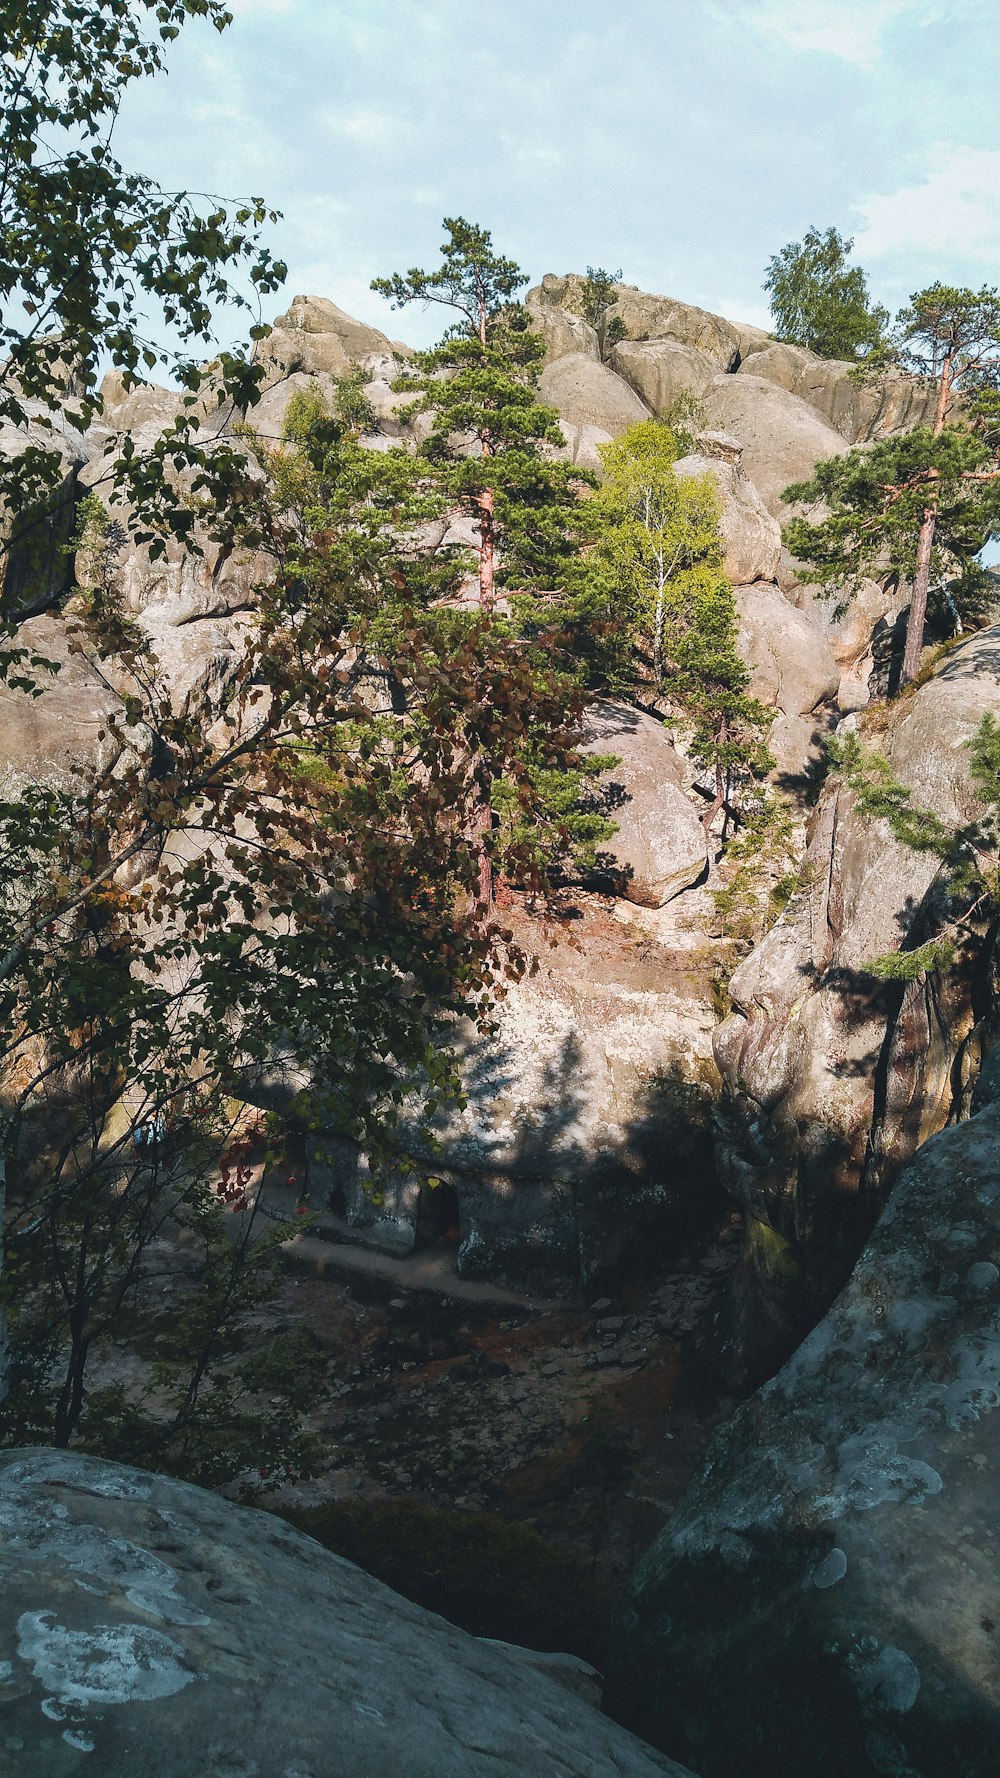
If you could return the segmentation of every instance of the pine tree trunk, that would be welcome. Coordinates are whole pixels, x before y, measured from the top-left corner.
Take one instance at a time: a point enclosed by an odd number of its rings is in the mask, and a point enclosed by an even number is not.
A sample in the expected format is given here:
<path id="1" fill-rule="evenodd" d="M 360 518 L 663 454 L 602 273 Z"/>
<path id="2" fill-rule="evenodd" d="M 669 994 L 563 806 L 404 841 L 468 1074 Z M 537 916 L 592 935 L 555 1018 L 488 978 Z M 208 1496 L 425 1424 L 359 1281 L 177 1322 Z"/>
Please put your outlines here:
<path id="1" fill-rule="evenodd" d="M 930 580 L 931 562 L 937 515 L 937 501 L 936 496 L 924 509 L 919 533 L 913 587 L 901 671 L 901 686 L 910 683 L 918 673 L 923 644 Z M 951 398 L 954 372 L 954 354 L 945 359 L 940 374 L 935 416 L 931 435 L 938 437 L 944 429 Z"/>
<path id="2" fill-rule="evenodd" d="M 922 649 L 930 580 L 931 560 L 938 507 L 934 503 L 924 509 L 919 535 L 914 578 L 901 673 L 901 685 L 907 685 L 917 676 Z"/>
<path id="3" fill-rule="evenodd" d="M 479 494 L 480 524 L 479 600 L 481 610 L 486 614 L 492 613 L 494 606 L 494 498 L 492 489 L 486 489 Z M 488 455 L 488 447 L 484 444 L 484 455 Z"/>

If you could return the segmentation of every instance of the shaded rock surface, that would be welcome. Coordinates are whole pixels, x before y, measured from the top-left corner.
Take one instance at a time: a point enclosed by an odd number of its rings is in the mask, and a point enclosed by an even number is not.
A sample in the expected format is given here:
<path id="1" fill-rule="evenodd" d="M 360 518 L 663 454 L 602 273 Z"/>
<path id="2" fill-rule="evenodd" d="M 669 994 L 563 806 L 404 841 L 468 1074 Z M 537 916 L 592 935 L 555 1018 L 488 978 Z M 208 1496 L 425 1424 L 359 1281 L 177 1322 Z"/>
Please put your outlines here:
<path id="1" fill-rule="evenodd" d="M 1000 1616 L 996 1559 L 1000 1531 L 993 1478 L 1000 1455 L 1000 1077 L 993 1058 L 984 1073 L 976 1116 L 930 1140 L 906 1168 L 845 1291 L 792 1359 L 714 1438 L 701 1471 L 667 1529 L 641 1564 L 620 1623 L 605 1703 L 620 1719 L 712 1778 L 801 1778 L 876 1773 L 905 1778 L 993 1778 L 1000 1735 Z"/>
<path id="2" fill-rule="evenodd" d="M 808 403 L 765 379 L 744 374 L 716 377 L 703 396 L 707 425 L 733 435 L 743 447 L 742 467 L 753 482 L 767 510 L 779 518 L 788 513 L 782 498 L 785 487 L 810 477 L 817 462 L 843 454 L 848 448 L 842 436 L 831 428 Z"/>
<path id="3" fill-rule="evenodd" d="M 0 1514 L 3 1524 L 4 1601 L 0 1679 L 5 1708 L 0 1741 L 0 1772 L 18 1778 L 68 1778 L 91 1769 L 104 1778 L 219 1778 L 331 1778 L 469 1778 L 488 1773 L 504 1778 L 684 1776 L 682 1768 L 642 1744 L 526 1661 L 455 1629 L 273 1518 L 177 1482 L 73 1454 L 34 1450 L 0 1457 Z"/>
<path id="4" fill-rule="evenodd" d="M 712 1012 L 699 933 L 656 928 L 670 910 L 636 910 L 637 925 L 624 928 L 597 902 L 558 936 L 505 910 L 519 942 L 538 956 L 538 973 L 510 986 L 487 1036 L 470 1029 L 460 1033 L 459 1062 L 467 1105 L 439 1123 L 440 1151 L 427 1159 L 426 1172 L 442 1178 L 453 1195 L 458 1230 L 457 1267 L 463 1277 L 501 1279 L 517 1288 L 573 1293 L 616 1272 L 650 1242 L 661 1243 L 715 1186 L 707 1119 L 718 1082 L 711 1056 Z M 311 1199 L 340 1208 L 354 1229 L 404 1251 L 422 1239 L 424 1221 L 437 1215 L 438 1201 L 418 1173 L 379 1181 L 375 1194 L 362 1155 L 320 1141 L 309 1167 Z"/>
<path id="5" fill-rule="evenodd" d="M 540 378 L 539 389 L 542 400 L 556 408 L 564 422 L 571 426 L 592 426 L 614 438 L 633 424 L 650 417 L 649 409 L 632 388 L 596 359 L 578 352 L 561 356 L 545 367 Z"/>
<path id="6" fill-rule="evenodd" d="M 851 377 L 852 366 L 845 362 L 822 359 L 804 348 L 768 341 L 762 348 L 743 357 L 739 373 L 759 377 L 788 390 L 808 402 L 849 444 L 882 438 L 886 434 L 933 422 L 936 396 L 933 387 L 921 379 L 899 376 L 859 381 Z"/>
<path id="7" fill-rule="evenodd" d="M 840 1285 L 902 1161 L 962 1107 L 973 1050 L 968 1049 L 989 994 L 977 970 L 954 970 L 906 985 L 881 982 L 864 972 L 867 961 L 929 935 L 939 866 L 935 856 L 903 847 L 883 824 L 857 814 L 849 791 L 836 781 L 825 789 L 813 818 L 804 867 L 807 886 L 729 981 L 733 1013 L 716 1031 L 715 1054 L 727 1091 L 718 1153 L 727 1187 L 759 1224 L 760 1300 L 779 1301 L 784 1285 L 815 1303 Z M 947 823 L 966 819 L 975 811 L 966 746 L 984 713 L 1000 709 L 1000 633 L 994 628 L 968 640 L 916 694 L 896 708 L 890 734 L 873 737 L 918 805 L 930 807 Z"/>

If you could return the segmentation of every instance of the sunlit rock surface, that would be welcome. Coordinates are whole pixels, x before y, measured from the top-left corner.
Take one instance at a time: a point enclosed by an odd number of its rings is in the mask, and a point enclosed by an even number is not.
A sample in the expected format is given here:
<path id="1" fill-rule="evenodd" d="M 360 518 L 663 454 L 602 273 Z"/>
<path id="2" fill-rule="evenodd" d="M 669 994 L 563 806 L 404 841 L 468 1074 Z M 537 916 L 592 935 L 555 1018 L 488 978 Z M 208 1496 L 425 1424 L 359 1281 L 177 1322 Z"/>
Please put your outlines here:
<path id="1" fill-rule="evenodd" d="M 793 1358 L 715 1437 L 700 1473 L 667 1529 L 641 1564 L 620 1623 L 605 1704 L 622 1720 L 710 1778 L 835 1778 L 872 1773 L 897 1778 L 995 1778 L 1000 1740 L 1000 1521 L 995 1483 L 1000 1444 L 1000 1071 L 990 1063 L 979 1086 L 982 1109 L 969 1121 L 935 1136 L 907 1166 L 847 1288 Z"/>
<path id="2" fill-rule="evenodd" d="M 0 1774 L 8 1778 L 341 1778 L 685 1778 L 684 1769 L 645 1746 L 520 1655 L 472 1637 L 418 1607 L 279 1521 L 184 1484 L 64 1451 L 28 1450 L 0 1455 L 0 1701 Z"/>

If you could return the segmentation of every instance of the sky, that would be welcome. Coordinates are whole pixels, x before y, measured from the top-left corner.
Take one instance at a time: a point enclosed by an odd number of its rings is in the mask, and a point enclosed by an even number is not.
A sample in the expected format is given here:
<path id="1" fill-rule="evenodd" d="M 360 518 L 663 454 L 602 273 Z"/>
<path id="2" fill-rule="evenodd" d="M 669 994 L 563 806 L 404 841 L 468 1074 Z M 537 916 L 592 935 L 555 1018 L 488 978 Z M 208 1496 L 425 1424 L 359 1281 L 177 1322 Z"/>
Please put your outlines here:
<path id="1" fill-rule="evenodd" d="M 328 296 L 349 312 L 419 346 L 441 331 L 435 311 L 397 314 L 368 288 L 373 277 L 437 262 L 443 216 L 461 215 L 491 230 L 497 249 L 515 258 L 535 283 L 544 272 L 620 267 L 625 281 L 745 321 L 768 325 L 763 278 L 770 255 L 812 225 L 852 235 L 874 297 L 895 312 L 913 291 L 936 279 L 975 286 L 1000 282 L 1000 7 L 995 0 L 617 0 L 236 0 L 228 0 L 235 22 L 222 36 L 199 20 L 172 46 L 167 74 L 132 90 L 118 122 L 118 157 L 176 188 L 263 197 L 284 214 L 268 241 L 289 267 L 286 289 L 265 304 L 268 321 L 299 292 Z M 219 327 L 225 344 L 239 332 L 233 321 Z"/>

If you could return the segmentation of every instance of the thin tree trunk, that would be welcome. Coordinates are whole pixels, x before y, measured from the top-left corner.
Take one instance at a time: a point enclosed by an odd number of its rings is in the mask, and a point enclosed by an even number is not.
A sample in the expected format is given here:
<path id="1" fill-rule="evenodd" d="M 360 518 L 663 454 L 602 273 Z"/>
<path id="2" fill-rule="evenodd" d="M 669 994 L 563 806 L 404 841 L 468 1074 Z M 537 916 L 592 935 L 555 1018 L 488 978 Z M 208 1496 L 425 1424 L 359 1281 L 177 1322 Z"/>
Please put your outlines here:
<path id="1" fill-rule="evenodd" d="M 901 686 L 908 684 L 917 676 L 923 645 L 930 580 L 932 554 L 938 509 L 936 491 L 923 511 L 918 541 L 913 587 L 901 671 Z M 953 386 L 954 354 L 948 354 L 941 369 L 932 435 L 937 438 L 944 430 Z"/>
<path id="2" fill-rule="evenodd" d="M 487 615 L 493 612 L 495 595 L 494 588 L 494 497 L 492 489 L 485 489 L 479 494 L 480 524 L 479 600 L 481 610 Z M 483 456 L 489 455 L 489 438 L 483 438 Z"/>
<path id="3" fill-rule="evenodd" d="M 937 516 L 937 502 L 924 508 L 919 535 L 914 578 L 901 672 L 901 685 L 907 685 L 917 676 L 921 657 L 929 589 L 932 552 Z"/>
<path id="4" fill-rule="evenodd" d="M 702 819 L 706 837 L 710 834 L 711 825 L 719 811 L 724 806 L 726 799 L 726 773 L 721 763 L 717 763 L 715 770 L 715 797 Z M 723 716 L 717 738 L 720 745 L 724 744 L 728 737 L 728 721 Z"/>

